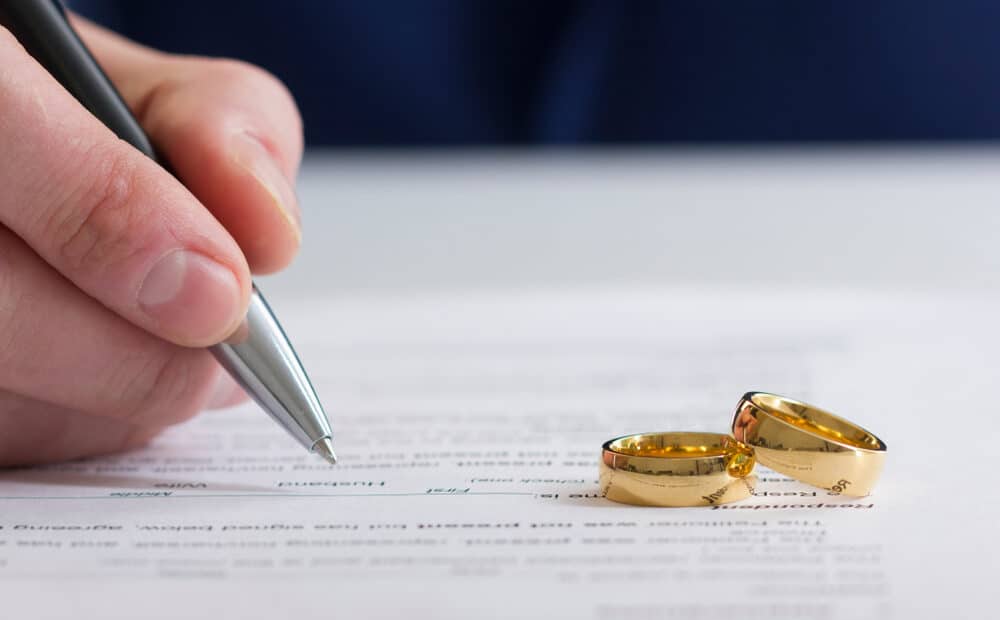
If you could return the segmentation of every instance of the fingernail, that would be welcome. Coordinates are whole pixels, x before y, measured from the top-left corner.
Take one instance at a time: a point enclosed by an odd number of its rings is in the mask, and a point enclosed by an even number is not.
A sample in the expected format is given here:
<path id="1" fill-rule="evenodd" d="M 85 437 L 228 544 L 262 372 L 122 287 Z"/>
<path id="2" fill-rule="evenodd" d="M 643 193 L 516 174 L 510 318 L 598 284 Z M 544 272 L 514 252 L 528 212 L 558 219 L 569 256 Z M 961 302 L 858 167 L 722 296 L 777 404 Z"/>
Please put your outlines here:
<path id="1" fill-rule="evenodd" d="M 301 216 L 297 198 L 293 188 L 261 141 L 248 132 L 240 132 L 233 137 L 233 156 L 236 162 L 250 173 L 272 198 L 275 204 L 291 225 L 296 235 L 301 235 Z"/>
<path id="2" fill-rule="evenodd" d="M 239 317 L 241 296 L 239 283 L 230 269 L 200 253 L 186 250 L 176 250 L 165 255 L 155 264 L 142 281 L 137 298 L 140 307 L 155 320 L 158 328 L 182 342 L 201 345 L 211 343 L 225 336 Z"/>

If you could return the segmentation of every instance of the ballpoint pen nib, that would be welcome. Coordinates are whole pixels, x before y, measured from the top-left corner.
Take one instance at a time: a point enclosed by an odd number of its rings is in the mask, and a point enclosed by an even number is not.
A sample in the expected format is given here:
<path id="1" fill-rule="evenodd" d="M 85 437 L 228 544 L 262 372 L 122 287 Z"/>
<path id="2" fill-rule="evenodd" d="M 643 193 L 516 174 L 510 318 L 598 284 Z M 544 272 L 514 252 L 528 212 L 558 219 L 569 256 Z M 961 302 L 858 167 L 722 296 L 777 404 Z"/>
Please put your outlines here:
<path id="1" fill-rule="evenodd" d="M 314 452 L 322 457 L 331 464 L 337 464 L 337 458 L 332 445 L 331 437 L 325 437 L 313 446 L 313 452 Z"/>

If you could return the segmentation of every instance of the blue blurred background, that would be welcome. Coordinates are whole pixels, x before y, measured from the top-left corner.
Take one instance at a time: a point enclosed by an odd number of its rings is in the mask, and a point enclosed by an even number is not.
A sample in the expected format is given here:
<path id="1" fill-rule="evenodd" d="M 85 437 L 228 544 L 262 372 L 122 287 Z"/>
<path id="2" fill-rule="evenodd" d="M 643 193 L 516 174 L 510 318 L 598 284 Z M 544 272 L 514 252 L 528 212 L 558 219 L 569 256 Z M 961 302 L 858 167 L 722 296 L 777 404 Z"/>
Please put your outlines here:
<path id="1" fill-rule="evenodd" d="M 169 2 L 75 0 L 70 7 L 140 42 L 169 51 L 239 58 L 261 65 L 282 78 L 299 101 L 309 146 L 413 146 L 614 143 L 730 143 L 985 140 L 1000 138 L 1000 2 L 983 0 L 917 1 L 689 0 L 478 1 L 474 0 L 271 0 L 173 0 Z"/>

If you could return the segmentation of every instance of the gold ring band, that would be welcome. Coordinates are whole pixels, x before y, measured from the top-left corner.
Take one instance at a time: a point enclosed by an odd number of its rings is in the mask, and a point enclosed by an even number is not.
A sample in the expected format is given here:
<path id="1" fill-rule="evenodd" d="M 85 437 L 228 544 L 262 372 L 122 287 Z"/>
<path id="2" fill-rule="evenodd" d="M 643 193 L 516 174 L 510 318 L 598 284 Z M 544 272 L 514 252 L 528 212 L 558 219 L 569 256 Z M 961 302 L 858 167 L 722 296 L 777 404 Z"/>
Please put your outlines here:
<path id="1" fill-rule="evenodd" d="M 864 496 L 869 494 L 877 481 L 884 464 L 886 445 L 875 435 L 855 424 L 821 409 L 784 397 L 762 392 L 749 392 L 740 400 L 732 424 L 733 436 L 740 442 L 753 447 L 757 461 L 771 469 L 812 485 L 826 489 L 833 493 L 851 496 Z"/>
<path id="2" fill-rule="evenodd" d="M 753 493 L 757 478 L 749 475 L 754 467 L 753 450 L 725 434 L 680 432 L 676 433 L 653 433 L 629 435 L 610 440 L 603 445 L 600 467 L 600 485 L 602 493 L 607 499 L 623 503 L 648 506 L 700 506 L 726 503 L 746 498 Z"/>

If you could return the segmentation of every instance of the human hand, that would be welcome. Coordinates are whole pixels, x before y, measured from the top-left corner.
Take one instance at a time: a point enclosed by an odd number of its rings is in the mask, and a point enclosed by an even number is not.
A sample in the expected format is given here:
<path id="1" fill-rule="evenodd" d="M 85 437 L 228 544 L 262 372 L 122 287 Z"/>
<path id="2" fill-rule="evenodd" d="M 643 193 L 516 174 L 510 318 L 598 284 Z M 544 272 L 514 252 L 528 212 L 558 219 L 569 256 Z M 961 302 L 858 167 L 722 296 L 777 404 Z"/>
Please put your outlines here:
<path id="1" fill-rule="evenodd" d="M 245 314 L 250 292 L 250 272 L 272 273 L 288 264 L 298 249 L 301 228 L 293 185 L 302 152 L 301 124 L 293 99 L 274 77 L 240 62 L 163 54 L 137 45 L 76 18 L 76 27 L 181 181 L 114 136 L 32 59 L 6 30 L 0 27 L 0 236 L 0 465 L 27 464 L 70 459 L 139 447 L 169 425 L 185 420 L 207 406 L 234 404 L 242 394 L 204 347 L 221 341 L 236 329 Z"/>

